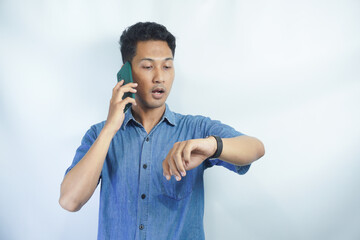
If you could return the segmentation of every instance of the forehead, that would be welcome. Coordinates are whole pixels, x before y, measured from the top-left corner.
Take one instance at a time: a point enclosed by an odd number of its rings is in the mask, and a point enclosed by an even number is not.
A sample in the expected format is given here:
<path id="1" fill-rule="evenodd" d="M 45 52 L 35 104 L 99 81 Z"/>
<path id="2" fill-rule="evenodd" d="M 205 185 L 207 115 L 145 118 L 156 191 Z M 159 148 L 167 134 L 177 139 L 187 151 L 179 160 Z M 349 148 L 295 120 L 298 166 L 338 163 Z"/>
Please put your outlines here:
<path id="1" fill-rule="evenodd" d="M 149 40 L 147 41 L 141 41 L 137 42 L 136 51 L 134 58 L 140 59 L 144 58 L 161 59 L 167 58 L 171 58 L 173 57 L 172 52 L 168 45 L 166 41 L 156 40 Z"/>

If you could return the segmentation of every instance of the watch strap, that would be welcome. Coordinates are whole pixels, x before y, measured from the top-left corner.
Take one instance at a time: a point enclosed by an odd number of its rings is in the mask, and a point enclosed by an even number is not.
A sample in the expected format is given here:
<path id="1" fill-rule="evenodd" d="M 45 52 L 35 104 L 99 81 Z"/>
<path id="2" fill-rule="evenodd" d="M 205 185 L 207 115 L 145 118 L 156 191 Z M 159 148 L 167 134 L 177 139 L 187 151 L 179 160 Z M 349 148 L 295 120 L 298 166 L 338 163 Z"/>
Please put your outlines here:
<path id="1" fill-rule="evenodd" d="M 214 135 L 210 135 L 215 138 L 217 143 L 217 150 L 215 152 L 210 158 L 217 158 L 221 155 L 223 148 L 223 144 L 222 139 L 218 136 Z"/>

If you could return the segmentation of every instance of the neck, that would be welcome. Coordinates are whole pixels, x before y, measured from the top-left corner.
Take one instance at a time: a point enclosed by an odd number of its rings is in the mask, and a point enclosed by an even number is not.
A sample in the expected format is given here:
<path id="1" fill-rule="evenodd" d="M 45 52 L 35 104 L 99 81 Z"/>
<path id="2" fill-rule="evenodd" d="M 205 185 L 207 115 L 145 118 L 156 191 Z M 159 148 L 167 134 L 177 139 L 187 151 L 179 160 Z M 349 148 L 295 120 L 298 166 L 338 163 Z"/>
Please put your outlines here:
<path id="1" fill-rule="evenodd" d="M 162 107 L 150 109 L 145 109 L 141 107 L 138 105 L 134 106 L 134 105 L 131 107 L 132 113 L 136 121 L 142 124 L 148 134 L 155 125 L 160 121 L 166 109 L 165 104 Z"/>

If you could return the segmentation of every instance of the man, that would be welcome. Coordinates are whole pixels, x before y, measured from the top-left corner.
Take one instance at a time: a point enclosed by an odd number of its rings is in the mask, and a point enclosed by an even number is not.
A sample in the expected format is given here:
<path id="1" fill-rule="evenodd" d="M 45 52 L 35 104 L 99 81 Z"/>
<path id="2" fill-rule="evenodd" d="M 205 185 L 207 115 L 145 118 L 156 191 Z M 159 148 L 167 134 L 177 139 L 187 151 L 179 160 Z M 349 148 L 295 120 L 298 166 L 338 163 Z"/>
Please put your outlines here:
<path id="1" fill-rule="evenodd" d="M 123 62 L 131 62 L 134 83 L 124 84 L 120 80 L 113 89 L 107 120 L 92 126 L 82 139 L 81 145 L 77 150 L 72 164 L 67 170 L 61 188 L 60 205 L 66 210 L 77 211 L 88 201 L 101 179 L 98 239 L 204 239 L 203 221 L 204 203 L 203 173 L 205 169 L 214 165 L 221 165 L 239 174 L 245 174 L 251 163 L 265 154 L 263 144 L 255 138 L 243 135 L 232 128 L 217 121 L 201 116 L 184 115 L 172 112 L 165 102 L 170 92 L 174 78 L 174 68 L 175 38 L 163 25 L 146 22 L 133 25 L 124 31 L 120 39 Z M 121 97 L 127 92 L 135 93 L 135 99 Z M 125 105 L 131 103 L 131 107 L 124 113 Z"/>

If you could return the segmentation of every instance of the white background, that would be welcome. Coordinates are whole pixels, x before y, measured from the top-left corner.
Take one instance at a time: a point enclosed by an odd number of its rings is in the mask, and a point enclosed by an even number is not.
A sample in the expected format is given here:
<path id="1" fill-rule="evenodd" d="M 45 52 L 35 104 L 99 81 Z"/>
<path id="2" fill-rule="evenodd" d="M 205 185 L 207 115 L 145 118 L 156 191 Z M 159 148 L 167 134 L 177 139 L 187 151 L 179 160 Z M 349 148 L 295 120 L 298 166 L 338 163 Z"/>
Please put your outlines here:
<path id="1" fill-rule="evenodd" d="M 205 230 L 207 239 L 360 239 L 360 183 L 359 172 L 360 136 L 360 2 L 343 0 L 333 1 L 280 1 L 251 0 L 243 1 L 84 1 L 0 0 L 0 190 L 0 239 L 96 239 L 97 232 L 99 188 L 89 202 L 77 213 L 66 212 L 58 204 L 60 184 L 66 169 L 71 163 L 82 136 L 91 125 L 106 119 L 112 89 L 116 82 L 116 74 L 122 64 L 118 43 L 119 36 L 126 27 L 140 21 L 155 21 L 163 24 L 178 38 L 175 59 L 176 77 L 168 103 L 172 110 L 184 114 L 201 114 L 223 122 L 246 134 L 257 137 L 265 143 L 266 156 L 254 163 L 247 175 L 239 176 L 221 167 L 210 168 L 205 174 Z"/>

